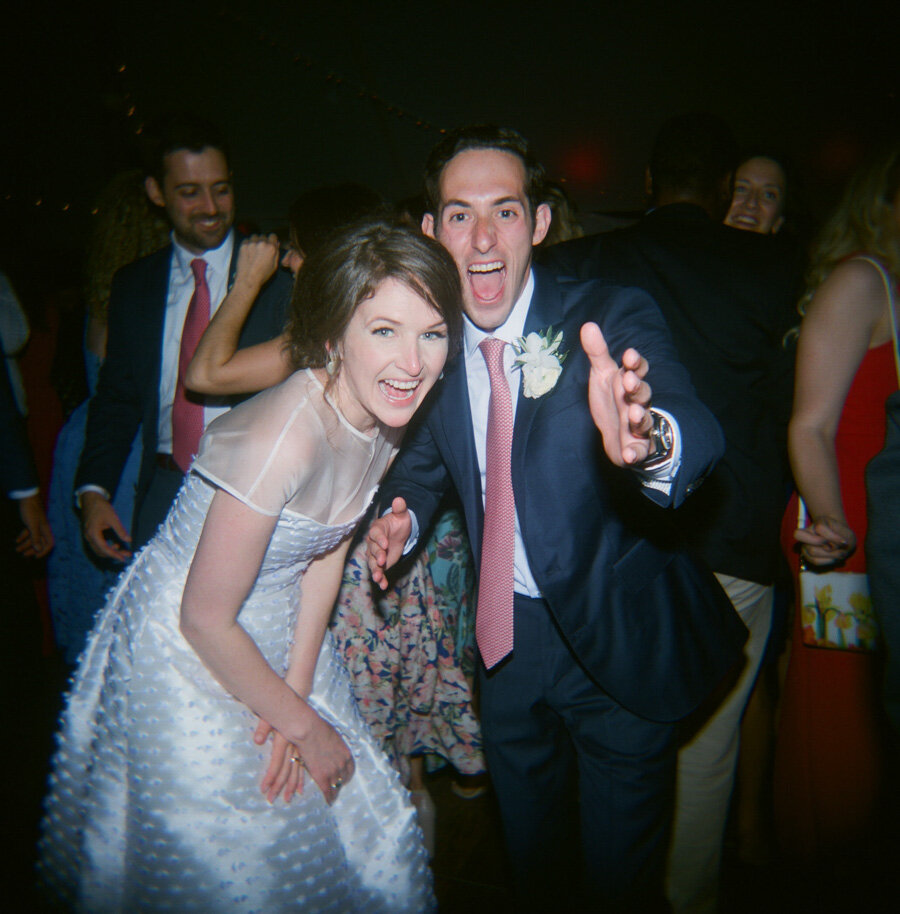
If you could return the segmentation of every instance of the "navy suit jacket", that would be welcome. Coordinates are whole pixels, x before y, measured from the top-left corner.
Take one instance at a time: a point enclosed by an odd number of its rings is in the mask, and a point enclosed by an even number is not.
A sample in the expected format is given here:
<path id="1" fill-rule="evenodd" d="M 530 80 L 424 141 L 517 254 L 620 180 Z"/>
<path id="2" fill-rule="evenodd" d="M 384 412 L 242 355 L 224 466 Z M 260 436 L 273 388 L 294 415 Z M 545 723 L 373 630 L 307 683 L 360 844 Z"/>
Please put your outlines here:
<path id="1" fill-rule="evenodd" d="M 518 395 L 512 451 L 512 477 L 517 511 L 531 571 L 574 654 L 601 687 L 632 712 L 657 721 L 676 721 L 691 712 L 738 660 L 746 631 L 712 574 L 678 549 L 678 533 L 667 524 L 665 506 L 680 504 L 709 471 L 724 447 L 718 422 L 696 398 L 684 368 L 677 362 L 663 319 L 650 298 L 638 290 L 559 279 L 536 267 L 534 293 L 524 331 L 562 330 L 567 358 L 555 389 L 535 400 Z M 668 496 L 641 486 L 634 472 L 614 467 L 606 457 L 587 404 L 589 362 L 579 343 L 579 328 L 588 319 L 598 322 L 616 361 L 632 345 L 649 360 L 654 405 L 670 412 L 678 421 L 683 441 L 682 466 Z M 483 499 L 470 412 L 464 358 L 459 358 L 445 370 L 382 487 L 382 505 L 402 495 L 424 528 L 450 483 L 459 491 L 476 562 L 480 561 L 483 520 Z"/>
<path id="2" fill-rule="evenodd" d="M 101 368 L 97 390 L 90 403 L 84 447 L 75 481 L 75 489 L 88 484 L 99 485 L 114 495 L 138 427 L 142 425 L 142 460 L 138 479 L 134 515 L 136 519 L 153 477 L 158 439 L 159 394 L 165 312 L 173 247 L 168 246 L 121 269 L 114 277 L 109 306 L 107 356 Z M 271 339 L 283 332 L 292 283 L 287 274 L 279 270 L 265 286 L 250 313 L 242 331 L 239 344 L 241 348 Z M 234 273 L 240 236 L 235 238 L 229 285 Z"/>
<path id="3" fill-rule="evenodd" d="M 725 453 L 698 494 L 682 508 L 680 522 L 691 545 L 715 571 L 770 585 L 783 565 L 778 537 L 790 483 L 785 436 L 792 402 L 794 349 L 783 344 L 785 333 L 799 321 L 795 306 L 802 277 L 800 249 L 786 236 L 764 236 L 715 223 L 699 206 L 680 202 L 652 210 L 634 226 L 553 246 L 543 253 L 546 263 L 566 275 L 585 280 L 594 278 L 646 290 L 658 305 L 670 329 L 680 362 L 686 366 L 699 397 L 721 423 L 726 443 Z"/>

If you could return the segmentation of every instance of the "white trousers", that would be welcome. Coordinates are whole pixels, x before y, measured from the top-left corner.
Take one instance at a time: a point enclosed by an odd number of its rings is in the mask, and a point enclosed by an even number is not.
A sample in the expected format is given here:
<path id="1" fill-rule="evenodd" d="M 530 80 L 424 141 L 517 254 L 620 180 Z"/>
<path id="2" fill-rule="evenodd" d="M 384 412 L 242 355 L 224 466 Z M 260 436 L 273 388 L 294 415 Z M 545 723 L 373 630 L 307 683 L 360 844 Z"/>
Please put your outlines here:
<path id="1" fill-rule="evenodd" d="M 708 718 L 679 751 L 673 828 L 667 866 L 666 893 L 675 914 L 716 914 L 720 865 L 724 834 L 736 769 L 741 719 L 756 678 L 771 626 L 774 588 L 718 573 L 718 579 L 750 633 L 744 649 L 745 664 L 734 685 Z"/>

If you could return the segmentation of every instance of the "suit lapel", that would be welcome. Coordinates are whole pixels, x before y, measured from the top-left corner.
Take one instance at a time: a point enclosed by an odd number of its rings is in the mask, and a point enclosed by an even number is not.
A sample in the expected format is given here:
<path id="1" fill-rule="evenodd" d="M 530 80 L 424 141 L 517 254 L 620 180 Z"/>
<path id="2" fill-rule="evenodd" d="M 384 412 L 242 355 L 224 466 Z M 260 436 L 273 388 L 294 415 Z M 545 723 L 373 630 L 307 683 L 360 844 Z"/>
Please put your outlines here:
<path id="1" fill-rule="evenodd" d="M 524 326 L 524 336 L 531 332 L 546 333 L 551 326 L 557 331 L 561 328 L 564 319 L 561 295 L 551 274 L 535 268 L 535 288 Z M 517 468 L 524 473 L 527 440 L 536 418 L 544 406 L 552 401 L 552 397 L 558 387 L 539 398 L 525 397 L 520 383 L 515 419 L 512 456 L 514 481 Z M 566 337 L 563 342 L 563 349 L 570 349 L 574 342 Z M 565 368 L 560 378 L 561 383 L 565 375 Z"/>
<path id="2" fill-rule="evenodd" d="M 445 370 L 445 377 L 440 383 L 444 385 L 437 402 L 432 428 L 435 435 L 443 439 L 439 443 L 439 448 L 446 456 L 446 463 L 462 498 L 467 516 L 477 518 L 474 528 L 480 531 L 483 519 L 483 507 L 479 469 L 475 447 L 464 354 L 460 353 Z"/>
<path id="3" fill-rule="evenodd" d="M 147 304 L 147 312 L 149 323 L 147 340 L 154 340 L 154 345 L 140 347 L 147 357 L 147 372 L 152 382 L 146 385 L 151 397 L 151 412 L 154 417 L 154 422 L 158 427 L 159 399 L 159 392 L 163 355 L 163 338 L 168 299 L 168 288 L 174 250 L 171 244 L 156 255 L 159 259 L 153 266 L 145 292 Z"/>

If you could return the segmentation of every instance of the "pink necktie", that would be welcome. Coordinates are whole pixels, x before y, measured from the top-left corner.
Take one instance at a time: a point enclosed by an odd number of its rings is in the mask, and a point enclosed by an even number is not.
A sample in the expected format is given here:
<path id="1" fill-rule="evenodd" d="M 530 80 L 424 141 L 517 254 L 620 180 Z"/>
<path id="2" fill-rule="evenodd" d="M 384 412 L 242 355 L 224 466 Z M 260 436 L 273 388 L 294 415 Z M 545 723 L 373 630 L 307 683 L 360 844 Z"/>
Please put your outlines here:
<path id="1" fill-rule="evenodd" d="M 476 623 L 476 639 L 485 667 L 490 669 L 513 650 L 513 594 L 515 539 L 515 510 L 511 476 L 511 456 L 513 429 L 512 405 L 509 385 L 504 369 L 503 358 L 506 342 L 489 336 L 481 342 L 479 347 L 487 365 L 491 388 L 487 422 L 486 454 L 485 509 Z"/>
<path id="2" fill-rule="evenodd" d="M 206 277 L 206 263 L 201 257 L 191 261 L 195 283 L 194 292 L 190 301 L 182 332 L 179 356 L 178 373 L 172 420 L 173 438 L 173 459 L 184 472 L 188 472 L 193 456 L 197 453 L 204 426 L 203 405 L 201 401 L 189 399 L 184 384 L 184 375 L 202 335 L 209 323 L 210 315 L 210 295 Z"/>

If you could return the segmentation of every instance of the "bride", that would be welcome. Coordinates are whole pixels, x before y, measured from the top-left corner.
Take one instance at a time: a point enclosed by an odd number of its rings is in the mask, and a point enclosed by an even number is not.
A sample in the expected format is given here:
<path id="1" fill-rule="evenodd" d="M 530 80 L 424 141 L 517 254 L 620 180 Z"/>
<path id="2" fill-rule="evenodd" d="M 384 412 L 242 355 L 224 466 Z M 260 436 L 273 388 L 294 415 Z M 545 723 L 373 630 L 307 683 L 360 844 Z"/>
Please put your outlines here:
<path id="1" fill-rule="evenodd" d="M 209 427 L 177 500 L 156 536 L 125 570 L 95 624 L 68 697 L 52 772 L 40 848 L 40 878 L 48 893 L 82 911 L 419 912 L 434 907 L 430 876 L 414 811 L 393 770 L 362 724 L 325 627 L 339 588 L 349 539 L 398 447 L 403 429 L 440 374 L 449 352 L 458 346 L 461 324 L 458 270 L 441 246 L 389 221 L 375 220 L 348 229 L 307 262 L 295 288 L 288 344 L 297 370 L 285 382 L 232 409 Z M 298 801 L 270 803 L 258 786 L 267 763 L 252 733 L 261 719 L 276 730 L 269 767 L 289 797 L 298 786 Z"/>

